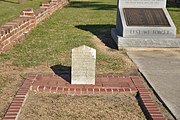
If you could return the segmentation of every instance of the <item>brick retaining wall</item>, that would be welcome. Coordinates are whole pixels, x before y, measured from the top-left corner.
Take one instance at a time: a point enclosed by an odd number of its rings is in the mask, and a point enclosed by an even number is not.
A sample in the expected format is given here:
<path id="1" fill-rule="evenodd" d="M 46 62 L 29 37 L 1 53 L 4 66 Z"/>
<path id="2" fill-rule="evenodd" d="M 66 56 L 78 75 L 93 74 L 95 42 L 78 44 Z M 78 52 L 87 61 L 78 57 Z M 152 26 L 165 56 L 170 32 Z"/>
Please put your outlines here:
<path id="1" fill-rule="evenodd" d="M 35 10 L 35 12 L 32 8 L 24 10 L 21 12 L 19 17 L 1 26 L 0 27 L 0 53 L 4 52 L 11 48 L 14 45 L 20 42 L 26 35 L 28 33 L 38 24 L 42 21 L 50 16 L 54 12 L 58 9 L 61 8 L 69 3 L 69 1 L 67 0 L 51 0 L 51 2 L 42 2 L 42 4 L 39 9 Z"/>

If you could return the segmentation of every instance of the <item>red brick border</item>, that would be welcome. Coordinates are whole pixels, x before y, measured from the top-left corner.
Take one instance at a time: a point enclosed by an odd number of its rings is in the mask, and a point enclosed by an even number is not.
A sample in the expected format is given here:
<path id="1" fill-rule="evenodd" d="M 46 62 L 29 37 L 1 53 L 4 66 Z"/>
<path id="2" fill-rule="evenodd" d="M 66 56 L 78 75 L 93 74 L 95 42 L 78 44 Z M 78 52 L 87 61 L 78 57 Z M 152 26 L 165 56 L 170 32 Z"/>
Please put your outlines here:
<path id="1" fill-rule="evenodd" d="M 78 95 L 85 94 L 104 94 L 125 93 L 135 93 L 137 92 L 139 96 L 139 100 L 138 101 L 142 109 L 148 120 L 150 119 L 153 120 L 165 120 L 164 116 L 162 114 L 158 108 L 155 104 L 151 97 L 151 94 L 145 86 L 142 79 L 138 76 L 122 77 L 123 76 L 113 75 L 97 75 L 96 80 L 96 85 L 72 85 L 65 81 L 62 81 L 59 76 L 52 74 L 32 73 L 28 75 L 23 84 L 19 89 L 9 107 L 3 119 L 4 120 L 17 120 L 19 114 L 27 98 L 29 89 L 34 90 L 38 92 L 48 92 L 52 93 L 71 94 L 71 95 L 78 94 Z M 45 81 L 44 83 L 45 78 L 51 81 Z M 54 79 L 49 79 L 49 78 L 53 78 Z"/>
<path id="2" fill-rule="evenodd" d="M 48 74 L 42 75 L 44 74 L 39 74 L 37 77 L 37 78 L 32 85 L 30 89 L 31 90 L 39 92 L 48 92 L 53 93 L 70 94 L 74 94 L 72 95 L 79 94 L 101 94 L 105 93 L 110 94 L 122 92 L 132 93 L 136 93 L 137 91 L 137 90 L 130 77 L 120 77 L 117 75 L 97 75 L 96 78 L 96 84 L 94 85 L 73 85 L 56 75 L 52 74 Z"/>
<path id="3" fill-rule="evenodd" d="M 0 54 L 8 50 L 16 44 L 18 44 L 27 34 L 28 33 L 32 31 L 39 23 L 47 18 L 51 15 L 58 9 L 62 8 L 66 5 L 70 3 L 69 2 L 68 0 L 52 0 L 49 2 L 42 2 L 40 8 L 34 11 L 32 8 L 24 10 L 21 12 L 19 17 L 15 19 L 0 26 Z"/>
<path id="4" fill-rule="evenodd" d="M 35 74 L 30 74 L 27 79 L 26 79 L 21 87 L 20 87 L 11 103 L 3 119 L 4 120 L 17 120 L 19 114 L 27 98 L 29 89 L 32 84 L 36 78 L 37 75 Z"/>
<path id="5" fill-rule="evenodd" d="M 138 91 L 139 95 L 140 99 L 139 97 L 139 101 L 141 108 L 142 108 L 146 115 L 147 119 L 156 120 L 165 120 L 164 116 L 162 114 L 159 109 L 156 105 L 152 99 L 151 94 L 146 87 L 145 87 L 142 79 L 139 78 L 141 77 L 131 77 Z"/>

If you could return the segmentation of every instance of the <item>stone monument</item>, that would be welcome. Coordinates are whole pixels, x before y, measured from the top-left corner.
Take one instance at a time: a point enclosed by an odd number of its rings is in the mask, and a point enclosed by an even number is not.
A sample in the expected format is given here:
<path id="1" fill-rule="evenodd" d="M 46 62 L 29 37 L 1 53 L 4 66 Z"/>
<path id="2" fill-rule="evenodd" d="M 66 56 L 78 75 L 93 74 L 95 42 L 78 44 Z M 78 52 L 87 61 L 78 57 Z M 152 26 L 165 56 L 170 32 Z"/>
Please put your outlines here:
<path id="1" fill-rule="evenodd" d="M 95 74 L 96 58 L 96 50 L 87 46 L 84 45 L 73 49 L 72 50 L 72 62 L 71 79 L 71 84 L 90 84 L 94 85 L 95 83 Z"/>
<path id="2" fill-rule="evenodd" d="M 131 47 L 180 47 L 180 38 L 176 38 L 176 28 L 166 8 L 166 0 L 118 0 L 118 7 L 117 11 L 116 28 L 111 29 L 111 34 L 118 46 L 118 48 Z"/>

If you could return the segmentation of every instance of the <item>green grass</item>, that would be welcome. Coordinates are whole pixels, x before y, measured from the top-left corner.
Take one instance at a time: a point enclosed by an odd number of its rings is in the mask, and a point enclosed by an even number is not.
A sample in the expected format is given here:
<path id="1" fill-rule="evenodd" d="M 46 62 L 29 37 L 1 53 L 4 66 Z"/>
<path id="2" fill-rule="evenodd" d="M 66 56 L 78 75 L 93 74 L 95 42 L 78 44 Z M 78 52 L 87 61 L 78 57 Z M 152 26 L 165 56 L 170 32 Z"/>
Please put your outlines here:
<path id="1" fill-rule="evenodd" d="M 71 64 L 71 49 L 85 44 L 91 47 L 96 48 L 95 44 L 92 40 L 92 36 L 95 35 L 98 37 L 104 36 L 107 38 L 111 37 L 109 33 L 111 28 L 115 27 L 116 19 L 116 0 L 91 0 L 87 1 L 85 0 L 81 1 L 73 0 L 70 5 L 56 12 L 47 20 L 43 23 L 39 25 L 27 36 L 23 42 L 17 45 L 7 52 L 0 55 L 0 62 L 8 61 L 12 63 L 16 66 L 26 67 L 25 68 L 34 66 L 47 64 L 51 66 L 59 64 L 70 66 Z M 126 70 L 125 62 L 119 57 L 112 57 L 97 49 L 97 68 L 98 72 L 121 72 Z M 173 6 L 168 6 L 169 11 L 178 27 L 179 27 L 179 12 L 180 8 L 177 8 Z"/>
<path id="2" fill-rule="evenodd" d="M 0 0 L 0 25 L 1 25 L 9 21 L 13 20 L 13 19 L 18 17 L 20 13 L 23 9 L 30 8 L 36 9 L 39 8 L 40 5 L 42 1 L 49 1 L 47 0 L 28 0 L 25 2 L 21 4 L 18 3 L 18 0 Z"/>
<path id="3" fill-rule="evenodd" d="M 1 10 L 0 11 L 0 17 L 1 17 L 0 21 L 0 25 L 1 25 L 7 22 L 12 20 L 17 17 L 18 17 L 21 11 L 26 8 L 32 8 L 37 9 L 41 3 L 43 1 L 47 1 L 49 0 L 28 0 L 24 3 L 20 4 L 19 5 L 18 0 L 0 0 L 0 6 Z M 89 2 L 78 0 L 80 1 L 75 1 L 71 0 L 73 1 L 72 7 L 76 8 L 85 9 L 90 9 L 95 11 L 100 10 L 104 10 L 109 11 L 116 10 L 116 5 L 115 7 L 116 2 L 115 0 L 111 1 L 106 0 L 104 1 L 96 0 Z M 177 28 L 177 33 L 180 34 L 180 7 L 178 6 L 168 4 L 167 7 L 170 14 Z M 93 15 L 98 17 L 102 14 L 96 14 L 98 15 Z M 106 13 L 105 17 L 107 15 Z"/>
<path id="4" fill-rule="evenodd" d="M 39 65 L 47 64 L 51 66 L 58 64 L 66 65 L 71 66 L 71 49 L 79 46 L 84 44 L 91 47 L 96 48 L 95 44 L 92 40 L 92 35 L 100 36 L 107 33 L 104 31 L 110 31 L 111 27 L 115 27 L 116 13 L 116 0 L 105 0 L 101 2 L 100 0 L 89 1 L 91 2 L 85 1 L 72 1 L 70 5 L 61 10 L 59 10 L 54 14 L 47 20 L 32 31 L 28 36 L 22 43 L 17 45 L 7 52 L 0 55 L 0 61 L 2 62 L 9 61 L 13 63 L 13 65 L 25 67 L 29 67 Z M 121 72 L 125 69 L 124 62 L 120 57 L 112 57 L 102 52 L 97 49 L 97 69 L 101 72 L 105 72 L 112 71 Z M 106 36 L 110 38 L 110 35 Z"/>
<path id="5" fill-rule="evenodd" d="M 178 6 L 167 4 L 167 8 L 170 14 L 172 19 L 173 19 L 173 23 L 174 22 L 177 29 L 177 34 L 180 34 L 180 6 Z"/>

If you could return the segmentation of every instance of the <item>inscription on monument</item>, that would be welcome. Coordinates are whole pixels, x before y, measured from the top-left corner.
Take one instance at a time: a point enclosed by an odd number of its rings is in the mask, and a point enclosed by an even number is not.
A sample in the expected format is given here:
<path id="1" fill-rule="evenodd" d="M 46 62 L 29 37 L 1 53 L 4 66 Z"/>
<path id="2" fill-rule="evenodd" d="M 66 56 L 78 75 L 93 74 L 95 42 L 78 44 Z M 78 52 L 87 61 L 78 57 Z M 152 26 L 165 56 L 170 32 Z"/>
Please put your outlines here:
<path id="1" fill-rule="evenodd" d="M 128 7 L 129 7 L 129 8 L 134 6 L 134 7 L 138 8 L 136 7 L 140 7 L 147 6 L 145 7 L 149 6 L 154 7 L 156 6 L 156 8 L 162 8 L 164 6 L 165 8 L 164 4 L 165 6 L 164 2 L 165 4 L 165 0 L 120 0 L 121 5 L 120 3 L 121 7 L 125 7 L 123 8 Z"/>
<path id="2" fill-rule="evenodd" d="M 170 27 L 170 25 L 165 15 L 165 14 L 161 8 L 123 8 L 123 10 L 127 26 L 141 26 L 158 27 Z"/>
<path id="3" fill-rule="evenodd" d="M 135 29 L 131 29 L 129 32 L 129 34 L 134 35 L 166 35 L 170 34 L 170 31 L 168 30 L 141 30 Z"/>
<path id="4" fill-rule="evenodd" d="M 95 70 L 96 54 L 96 50 L 87 46 L 83 45 L 84 46 L 81 46 L 77 48 L 72 49 L 72 61 L 71 82 L 73 84 L 95 84 Z"/>

